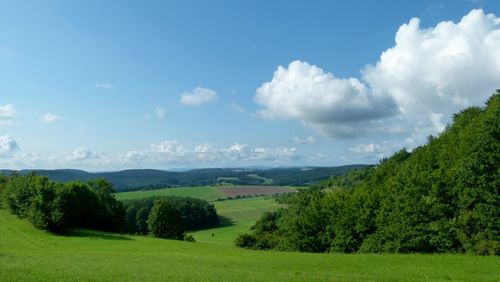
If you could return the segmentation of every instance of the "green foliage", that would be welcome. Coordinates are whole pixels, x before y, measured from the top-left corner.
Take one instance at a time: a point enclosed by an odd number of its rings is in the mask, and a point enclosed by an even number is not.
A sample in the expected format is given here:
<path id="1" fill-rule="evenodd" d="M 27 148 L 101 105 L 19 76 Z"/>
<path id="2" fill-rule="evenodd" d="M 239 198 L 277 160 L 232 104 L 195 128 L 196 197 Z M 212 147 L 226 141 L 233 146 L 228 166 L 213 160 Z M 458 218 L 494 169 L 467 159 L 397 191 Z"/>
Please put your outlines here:
<path id="1" fill-rule="evenodd" d="M 184 241 L 189 242 L 196 242 L 195 238 L 191 235 L 189 234 L 185 234 L 184 239 Z"/>
<path id="2" fill-rule="evenodd" d="M 126 218 L 128 223 L 128 228 L 130 232 L 138 234 L 148 234 L 148 229 L 147 220 L 153 207 L 155 201 L 162 199 L 167 199 L 180 212 L 183 224 L 186 230 L 194 230 L 212 227 L 216 226 L 218 223 L 218 218 L 217 213 L 213 205 L 204 200 L 185 197 L 150 197 L 136 200 L 124 201 Z"/>
<path id="3" fill-rule="evenodd" d="M 184 236 L 184 225 L 182 221 L 181 213 L 169 199 L 157 199 L 154 203 L 150 213 L 147 220 L 148 228 L 150 234 L 156 237 L 167 239 L 173 239 L 182 240 Z"/>
<path id="4" fill-rule="evenodd" d="M 244 233 L 246 234 L 240 234 L 235 240 L 235 245 L 239 247 L 253 249 L 257 242 L 256 236 L 252 234 L 248 234 Z"/>
<path id="5" fill-rule="evenodd" d="M 103 180 L 86 183 L 81 182 L 59 183 L 49 181 L 47 177 L 38 176 L 33 173 L 25 175 L 13 175 L 4 180 L 0 191 L 8 209 L 20 218 L 24 218 L 31 222 L 35 227 L 53 232 L 63 232 L 66 228 L 73 227 L 90 228 L 102 230 L 119 231 L 123 229 L 125 222 L 123 205 L 114 199 L 111 185 Z"/>
<path id="6" fill-rule="evenodd" d="M 361 171 L 353 171 L 344 176 L 334 177 L 296 195 L 279 199 L 290 206 L 273 220 L 274 227 L 270 230 L 258 229 L 257 225 L 269 222 L 268 214 L 259 221 L 251 235 L 254 240 L 245 246 L 251 248 L 292 250 L 311 252 L 466 252 L 480 254 L 499 254 L 500 226 L 500 91 L 489 99 L 485 108 L 469 108 L 455 115 L 453 121 L 438 137 L 430 136 L 426 145 L 416 148 L 410 153 L 403 149 L 374 167 L 368 167 Z M 269 236 L 273 236 L 273 244 L 268 244 Z"/>

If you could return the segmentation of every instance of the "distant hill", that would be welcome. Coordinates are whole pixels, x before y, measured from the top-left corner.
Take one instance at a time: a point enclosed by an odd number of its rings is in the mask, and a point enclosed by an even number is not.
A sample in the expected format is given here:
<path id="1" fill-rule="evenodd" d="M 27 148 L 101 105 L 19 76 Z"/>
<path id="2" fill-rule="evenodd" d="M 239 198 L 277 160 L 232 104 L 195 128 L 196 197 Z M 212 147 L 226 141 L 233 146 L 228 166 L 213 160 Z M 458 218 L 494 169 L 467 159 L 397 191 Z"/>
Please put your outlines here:
<path id="1" fill-rule="evenodd" d="M 121 171 L 92 173 L 81 170 L 66 169 L 48 170 L 23 170 L 19 171 L 5 170 L 0 170 L 0 173 L 8 175 L 14 173 L 25 174 L 31 172 L 35 172 L 40 175 L 46 176 L 53 181 L 58 181 L 62 182 L 79 180 L 85 181 L 97 178 L 103 178 L 111 182 L 117 191 L 128 191 L 159 188 L 169 187 L 192 186 L 217 185 L 227 184 L 230 185 L 284 185 L 301 186 L 308 185 L 333 176 L 344 174 L 352 170 L 366 167 L 368 165 L 358 164 L 352 165 L 333 167 L 313 167 L 291 168 L 213 168 L 189 170 L 181 172 L 147 169 L 134 169 Z"/>

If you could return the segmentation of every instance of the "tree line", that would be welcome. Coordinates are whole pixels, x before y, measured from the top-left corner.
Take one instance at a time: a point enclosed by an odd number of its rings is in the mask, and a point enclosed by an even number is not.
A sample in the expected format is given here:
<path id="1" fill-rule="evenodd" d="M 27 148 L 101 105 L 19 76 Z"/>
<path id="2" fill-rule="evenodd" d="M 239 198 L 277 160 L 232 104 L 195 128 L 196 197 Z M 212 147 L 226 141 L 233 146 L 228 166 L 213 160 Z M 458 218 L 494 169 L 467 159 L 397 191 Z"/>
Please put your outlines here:
<path id="1" fill-rule="evenodd" d="M 165 197 L 150 197 L 141 199 L 124 201 L 126 216 L 130 231 L 137 234 L 147 234 L 151 231 L 148 226 L 150 222 L 150 217 L 152 213 L 158 213 L 158 206 L 170 206 L 174 207 L 176 211 L 172 213 L 178 214 L 179 221 L 183 228 L 183 230 L 195 230 L 213 227 L 217 225 L 219 221 L 215 207 L 211 204 L 204 200 L 187 197 L 163 196 Z M 162 201 L 167 203 L 158 204 L 155 210 L 155 204 Z"/>
<path id="2" fill-rule="evenodd" d="M 114 198 L 115 191 L 110 183 L 103 179 L 99 179 L 82 182 L 78 181 L 62 183 L 50 181 L 47 177 L 32 173 L 25 175 L 14 174 L 9 176 L 0 176 L 0 207 L 4 206 L 13 214 L 32 223 L 34 227 L 56 233 L 63 233 L 72 228 L 82 228 L 114 232 L 138 234 L 150 234 L 154 236 L 164 238 L 194 240 L 185 236 L 186 231 L 215 226 L 218 222 L 218 217 L 214 206 L 203 200 L 184 197 L 157 197 L 128 201 L 124 204 Z"/>
<path id="3" fill-rule="evenodd" d="M 364 252 L 389 253 L 434 252 L 463 252 L 486 255 L 500 255 L 500 90 L 487 101 L 485 108 L 472 107 L 455 114 L 452 123 L 437 137 L 430 136 L 426 144 L 409 152 L 403 149 L 373 167 L 351 172 L 344 176 L 334 177 L 291 196 L 281 197 L 280 201 L 287 204 L 287 208 L 264 214 L 249 233 L 239 236 L 236 240 L 237 246 L 255 249 L 269 249 L 311 252 L 343 252 L 347 253 Z"/>

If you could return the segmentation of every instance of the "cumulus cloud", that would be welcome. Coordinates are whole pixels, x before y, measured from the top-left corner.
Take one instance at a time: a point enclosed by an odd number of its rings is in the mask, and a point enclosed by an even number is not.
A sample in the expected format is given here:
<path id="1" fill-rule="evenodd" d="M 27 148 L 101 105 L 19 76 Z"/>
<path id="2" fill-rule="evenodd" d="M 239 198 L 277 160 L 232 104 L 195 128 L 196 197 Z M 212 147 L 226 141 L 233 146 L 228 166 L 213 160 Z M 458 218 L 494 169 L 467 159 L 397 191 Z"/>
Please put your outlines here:
<path id="1" fill-rule="evenodd" d="M 19 149 L 19 147 L 17 143 L 11 136 L 7 135 L 2 135 L 4 136 L 0 136 L 0 158 L 8 158 L 12 157 L 13 153 Z"/>
<path id="2" fill-rule="evenodd" d="M 94 159 L 99 158 L 99 154 L 86 148 L 76 148 L 71 152 L 69 156 L 67 156 L 67 159 L 71 161 L 81 161 L 90 159 Z"/>
<path id="3" fill-rule="evenodd" d="M 190 106 L 199 106 L 203 104 L 212 102 L 216 100 L 217 98 L 217 93 L 213 90 L 207 88 L 197 87 L 191 92 L 187 92 L 182 94 L 180 98 L 180 102 L 183 104 Z"/>
<path id="4" fill-rule="evenodd" d="M 295 136 L 293 139 L 294 142 L 298 144 L 313 144 L 317 141 L 316 140 L 313 136 L 308 136 L 303 138 L 301 137 Z"/>
<path id="5" fill-rule="evenodd" d="M 151 144 L 151 148 L 156 151 L 160 153 L 170 153 L 181 154 L 185 152 L 186 151 L 182 145 L 177 141 L 173 140 L 164 140 L 157 144 Z"/>
<path id="6" fill-rule="evenodd" d="M 499 87 L 500 71 L 500 19 L 492 14 L 486 14 L 481 10 L 473 10 L 457 23 L 449 22 L 442 22 L 431 28 L 421 28 L 419 19 L 415 18 L 400 27 L 395 36 L 395 45 L 383 52 L 378 62 L 374 65 L 369 65 L 362 70 L 361 78 L 338 78 L 307 62 L 293 61 L 287 68 L 279 66 L 270 82 L 263 83 L 256 91 L 255 100 L 261 106 L 260 115 L 269 119 L 287 119 L 296 120 L 320 133 L 333 137 L 355 137 L 365 134 L 393 132 L 401 133 L 406 128 L 414 128 L 425 135 L 434 134 L 443 129 L 446 122 L 453 113 L 467 106 L 480 105 Z"/>
<path id="7" fill-rule="evenodd" d="M 420 28 L 420 20 L 415 18 L 400 27 L 395 37 L 396 45 L 384 52 L 375 66 L 369 66 L 363 71 L 363 75 L 374 91 L 387 93 L 395 99 L 403 115 L 413 122 L 424 119 L 424 123 L 438 130 L 442 129 L 442 118 L 448 116 L 462 108 L 473 105 L 482 105 L 487 98 L 499 87 L 500 73 L 500 19 L 492 14 L 486 14 L 481 10 L 473 10 L 457 23 L 449 22 L 442 22 L 431 28 L 424 29 Z"/>
<path id="8" fill-rule="evenodd" d="M 43 122 L 48 124 L 53 123 L 57 121 L 61 120 L 61 117 L 52 113 L 47 113 L 42 116 L 42 120 Z"/>
<path id="9" fill-rule="evenodd" d="M 219 148 L 213 147 L 206 143 L 195 146 L 191 149 L 184 146 L 177 141 L 171 140 L 165 140 L 158 143 L 151 144 L 149 151 L 132 151 L 127 153 L 126 159 L 132 162 L 147 162 L 155 165 L 162 164 L 186 166 L 215 166 L 240 165 L 272 163 L 280 164 L 289 163 L 302 158 L 298 153 L 296 147 L 287 147 L 265 148 L 264 147 L 250 148 L 247 144 L 237 143 L 224 148 Z"/>

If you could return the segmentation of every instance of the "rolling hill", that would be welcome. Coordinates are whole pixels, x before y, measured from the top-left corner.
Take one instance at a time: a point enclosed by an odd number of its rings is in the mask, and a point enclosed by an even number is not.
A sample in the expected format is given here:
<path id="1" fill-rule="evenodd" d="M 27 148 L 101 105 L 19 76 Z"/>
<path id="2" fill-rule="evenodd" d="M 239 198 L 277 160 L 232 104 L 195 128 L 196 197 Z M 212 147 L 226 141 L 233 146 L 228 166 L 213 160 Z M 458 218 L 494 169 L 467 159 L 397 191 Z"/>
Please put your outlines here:
<path id="1" fill-rule="evenodd" d="M 62 182 L 79 180 L 85 181 L 97 178 L 103 178 L 111 182 L 117 191 L 128 191 L 172 187 L 194 186 L 217 185 L 273 185 L 282 186 L 286 185 L 299 186 L 305 186 L 336 175 L 342 175 L 354 169 L 359 169 L 368 166 L 361 164 L 333 167 L 284 168 L 216 168 L 198 169 L 180 172 L 149 169 L 136 169 L 111 172 L 89 172 L 81 170 L 66 169 L 48 170 L 22 170 L 17 172 L 23 174 L 33 172 L 45 176 L 54 181 Z M 10 170 L 0 170 L 0 173 L 8 175 L 17 171 Z"/>

